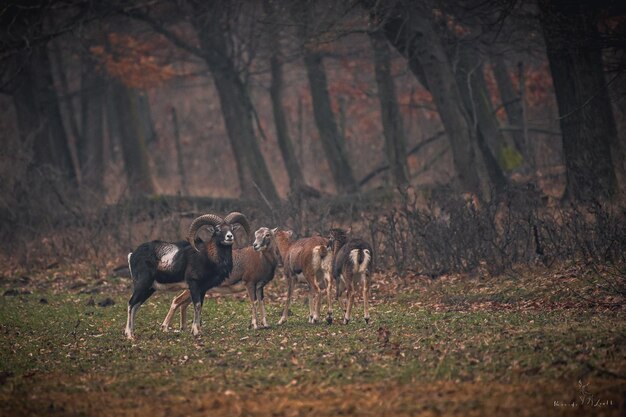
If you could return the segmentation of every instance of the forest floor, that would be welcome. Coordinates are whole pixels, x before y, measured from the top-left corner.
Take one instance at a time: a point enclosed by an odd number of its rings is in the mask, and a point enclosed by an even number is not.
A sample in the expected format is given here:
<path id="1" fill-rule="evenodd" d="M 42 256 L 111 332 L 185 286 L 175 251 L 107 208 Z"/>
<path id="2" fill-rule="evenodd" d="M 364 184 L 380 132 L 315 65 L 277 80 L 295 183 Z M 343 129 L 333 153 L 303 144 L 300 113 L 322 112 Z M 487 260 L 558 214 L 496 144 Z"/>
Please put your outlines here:
<path id="1" fill-rule="evenodd" d="M 271 416 L 343 415 L 388 416 L 510 415 L 515 416 L 543 416 L 624 415 L 626 411 L 626 309 L 623 297 L 611 290 L 624 276 L 573 265 L 514 271 L 499 277 L 444 276 L 435 280 L 409 276 L 393 279 L 376 274 L 370 325 L 364 323 L 360 304 L 350 325 L 308 324 L 304 292 L 300 289 L 289 321 L 277 327 L 284 287 L 281 277 L 268 284 L 267 306 L 271 329 L 250 330 L 249 304 L 244 297 L 209 298 L 204 304 L 202 336 L 196 338 L 187 332 L 161 332 L 159 325 L 168 309 L 173 293 L 157 293 L 139 310 L 135 342 L 123 338 L 130 279 L 112 277 L 104 279 L 83 278 L 89 274 L 53 265 L 48 269 L 27 275 L 17 270 L 3 272 L 0 281 L 0 415 L 5 416 Z"/>

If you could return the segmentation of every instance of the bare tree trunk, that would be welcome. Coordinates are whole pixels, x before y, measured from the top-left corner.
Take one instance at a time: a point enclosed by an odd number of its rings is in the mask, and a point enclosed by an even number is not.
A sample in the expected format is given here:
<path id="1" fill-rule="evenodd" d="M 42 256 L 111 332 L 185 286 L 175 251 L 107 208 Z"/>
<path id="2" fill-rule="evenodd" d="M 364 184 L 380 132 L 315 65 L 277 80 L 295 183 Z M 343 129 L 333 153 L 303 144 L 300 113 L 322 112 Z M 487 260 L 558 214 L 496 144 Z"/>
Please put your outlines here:
<path id="1" fill-rule="evenodd" d="M 117 115 L 116 102 L 114 95 L 115 89 L 112 82 L 105 79 L 105 100 L 104 109 L 107 131 L 107 137 L 105 140 L 107 146 L 106 153 L 108 155 L 109 161 L 116 163 L 119 157 L 117 152 L 118 146 L 121 142 L 120 131 L 121 131 L 120 122 Z"/>
<path id="2" fill-rule="evenodd" d="M 279 29 L 275 27 L 268 27 L 269 35 L 268 39 L 272 53 L 270 57 L 270 70 L 271 76 L 270 95 L 275 125 L 277 140 L 282 157 L 289 178 L 290 188 L 293 192 L 305 184 L 300 165 L 296 157 L 293 145 L 290 139 L 282 100 L 283 88 L 283 83 L 282 60 L 280 44 Z M 276 12 L 271 1 L 265 0 L 263 4 L 265 12 L 269 17 L 275 18 Z"/>
<path id="3" fill-rule="evenodd" d="M 386 151 L 394 185 L 405 186 L 409 181 L 409 173 L 407 163 L 406 143 L 402 118 L 400 112 L 391 70 L 391 64 L 390 51 L 385 36 L 377 31 L 370 34 L 370 38 L 374 55 L 376 79 L 380 104 Z"/>
<path id="4" fill-rule="evenodd" d="M 177 166 L 180 179 L 181 191 L 183 195 L 188 195 L 189 193 L 183 158 L 183 152 L 181 144 L 180 137 L 178 121 L 176 109 L 172 106 L 171 112 L 172 116 L 172 120 L 174 132 L 174 136 L 176 148 L 177 158 Z"/>
<path id="5" fill-rule="evenodd" d="M 418 79 L 431 93 L 451 145 L 458 183 L 463 190 L 479 194 L 487 197 L 490 188 L 489 177 L 484 166 L 477 157 L 478 145 L 476 135 L 469 123 L 469 119 L 450 64 L 441 39 L 435 31 L 431 21 L 426 17 L 430 11 L 420 10 L 420 5 L 407 1 L 395 3 L 391 6 L 371 2 L 370 9 L 380 22 L 382 29 L 390 43 L 395 46 L 402 55 L 406 57 L 412 70 Z"/>
<path id="6" fill-rule="evenodd" d="M 459 90 L 441 39 L 435 31 L 430 20 L 423 16 L 423 11 L 410 9 L 408 24 L 415 30 L 417 38 L 412 45 L 411 53 L 415 55 L 421 64 L 425 75 L 426 81 L 438 110 L 446 132 L 452 146 L 453 159 L 457 172 L 457 176 L 463 190 L 486 195 L 489 187 L 487 178 L 478 168 L 478 160 L 476 155 L 477 141 L 474 129 L 469 124 L 469 118 L 463 104 L 462 96 Z"/>
<path id="7" fill-rule="evenodd" d="M 146 144 L 150 145 L 155 143 L 157 139 L 157 136 L 155 128 L 148 96 L 146 92 L 141 92 L 138 96 L 138 104 L 140 119 L 142 124 L 142 128 L 145 133 L 146 140 Z"/>
<path id="8" fill-rule="evenodd" d="M 351 168 L 349 162 L 345 148 L 345 144 L 332 109 L 330 96 L 328 90 L 328 83 L 321 53 L 316 49 L 317 45 L 312 40 L 314 34 L 310 32 L 312 27 L 311 22 L 315 20 L 314 13 L 315 2 L 309 1 L 293 3 L 290 10 L 293 18 L 298 26 L 298 35 L 303 45 L 302 49 L 303 59 L 309 84 L 315 121 L 324 153 L 330 169 L 332 177 L 338 192 L 355 192 L 358 186 Z"/>
<path id="9" fill-rule="evenodd" d="M 238 72 L 227 52 L 225 35 L 218 22 L 213 16 L 210 22 L 203 20 L 195 23 L 201 47 L 205 53 L 204 57 L 211 72 L 219 95 L 222 112 L 236 163 L 242 195 L 257 195 L 256 185 L 265 198 L 271 201 L 278 201 L 279 197 L 255 136 L 252 118 L 252 103 Z M 210 10 L 207 14 L 212 15 Z"/>
<path id="10" fill-rule="evenodd" d="M 527 150 L 529 164 L 533 181 L 535 181 L 537 170 L 537 159 L 535 147 L 533 142 L 531 142 L 529 134 L 528 111 L 526 92 L 526 80 L 525 75 L 524 64 L 521 60 L 518 64 L 518 69 L 520 89 L 520 99 L 522 114 L 522 128 L 521 132 L 524 141 L 524 145 Z"/>
<path id="11" fill-rule="evenodd" d="M 278 143 L 289 178 L 291 190 L 297 190 L 299 186 L 304 185 L 304 181 L 301 169 L 295 154 L 289 135 L 282 103 L 282 65 L 279 60 L 278 56 L 274 54 L 270 59 L 271 73 L 271 80 L 270 93 Z"/>
<path id="12" fill-rule="evenodd" d="M 80 139 L 77 147 L 83 182 L 87 186 L 96 190 L 103 191 L 104 163 L 104 153 L 103 144 L 105 88 L 105 80 L 90 57 L 83 56 L 83 70 L 81 76 L 81 122 L 82 130 Z"/>
<path id="13" fill-rule="evenodd" d="M 626 106 L 626 70 L 616 76 L 615 84 L 611 91 L 614 104 L 614 113 L 616 117 L 617 141 L 612 147 L 612 156 L 621 193 L 626 194 Z"/>
<path id="14" fill-rule="evenodd" d="M 459 58 L 457 65 L 456 78 L 460 93 L 467 111 L 472 128 L 475 132 L 483 162 L 491 184 L 497 192 L 501 192 L 507 185 L 507 180 L 503 172 L 503 168 L 507 168 L 505 149 L 506 145 L 504 136 L 500 130 L 499 125 L 496 119 L 482 71 L 482 64 L 472 66 L 469 54 L 472 50 L 466 45 L 461 45 L 461 50 L 458 54 Z"/>
<path id="15" fill-rule="evenodd" d="M 493 74 L 497 84 L 500 97 L 506 113 L 508 121 L 510 125 L 523 128 L 523 120 L 522 107 L 519 95 L 514 89 L 506 64 L 502 55 L 496 55 L 491 58 Z M 520 131 L 513 131 L 512 136 L 516 147 L 528 160 L 528 153 L 526 149 L 523 133 Z"/>
<path id="16" fill-rule="evenodd" d="M 123 85 L 120 81 L 112 80 L 112 94 L 115 104 L 116 115 L 119 122 L 121 144 L 128 185 L 129 192 L 131 196 L 138 195 L 148 195 L 154 193 L 154 186 L 152 180 L 148 158 L 146 139 L 146 133 L 142 126 L 139 105 L 139 96 L 138 92 Z"/>
<path id="17" fill-rule="evenodd" d="M 320 54 L 310 49 L 305 47 L 303 58 L 307 73 L 312 100 L 315 120 L 324 152 L 329 165 L 335 183 L 339 192 L 355 192 L 357 187 L 337 125 L 332 111 L 330 97 L 328 91 L 326 74 Z"/>
<path id="18" fill-rule="evenodd" d="M 411 27 L 407 24 L 407 18 L 406 7 L 411 5 L 396 4 L 389 8 L 379 5 L 376 1 L 364 0 L 364 4 L 373 12 L 374 18 L 378 20 L 380 24 L 380 30 L 384 33 L 388 41 L 406 59 L 409 68 L 416 78 L 425 89 L 429 90 L 429 88 L 423 66 L 414 50 L 416 40 L 415 33 Z"/>
<path id="19" fill-rule="evenodd" d="M 78 147 L 81 140 L 81 132 L 77 121 L 77 117 L 80 117 L 74 106 L 74 99 L 70 95 L 70 90 L 63 58 L 63 53 L 57 42 L 51 42 L 49 55 L 51 58 L 51 64 L 56 68 L 55 72 L 59 81 L 61 96 L 65 96 L 65 107 L 67 110 L 66 120 L 69 127 L 69 132 L 74 139 L 74 142 Z M 79 159 L 79 165 L 77 171 L 77 176 L 79 183 L 83 181 L 82 168 Z M 61 103 L 59 103 L 59 111 L 62 118 L 63 115 Z"/>
<path id="20" fill-rule="evenodd" d="M 618 143 L 616 128 L 603 71 L 601 51 L 598 45 L 599 38 L 595 13 L 581 1 L 558 0 L 549 2 L 543 1 L 539 3 L 542 15 L 542 24 L 545 36 L 547 52 L 559 110 L 567 177 L 566 198 L 585 201 L 614 195 L 617 183 L 611 152 Z"/>
<path id="21" fill-rule="evenodd" d="M 414 45 L 414 52 L 418 57 L 423 67 L 427 82 L 438 110 L 446 132 L 451 142 L 454 160 L 459 180 L 464 190 L 481 194 L 481 180 L 476 168 L 476 139 L 474 130 L 468 123 L 469 118 L 463 106 L 463 101 L 440 38 L 435 32 L 431 21 L 422 16 L 421 13 L 412 13 L 412 17 L 409 22 L 422 37 Z"/>
<path id="22" fill-rule="evenodd" d="M 76 180 L 76 171 L 73 164 L 69 145 L 61 116 L 53 80 L 51 67 L 47 49 L 45 45 L 39 45 L 33 49 L 32 55 L 24 59 L 25 65 L 16 82 L 17 86 L 13 96 L 16 109 L 21 136 L 24 141 L 32 140 L 33 146 L 33 164 L 38 166 L 47 165 L 57 169 L 66 179 Z"/>

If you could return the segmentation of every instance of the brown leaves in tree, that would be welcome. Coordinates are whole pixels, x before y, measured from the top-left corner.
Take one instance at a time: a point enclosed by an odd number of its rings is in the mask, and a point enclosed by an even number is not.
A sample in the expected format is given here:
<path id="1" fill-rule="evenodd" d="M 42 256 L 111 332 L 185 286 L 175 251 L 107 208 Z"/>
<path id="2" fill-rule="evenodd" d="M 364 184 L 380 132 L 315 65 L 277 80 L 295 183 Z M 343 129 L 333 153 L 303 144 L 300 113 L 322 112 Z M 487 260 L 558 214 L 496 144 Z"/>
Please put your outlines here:
<path id="1" fill-rule="evenodd" d="M 526 99 L 528 107 L 532 109 L 539 108 L 548 102 L 548 97 L 552 94 L 552 81 L 547 62 L 539 66 L 526 67 L 524 70 Z M 497 106 L 501 101 L 499 91 L 495 79 L 491 70 L 486 65 L 484 72 L 486 83 L 492 102 Z M 514 70 L 510 70 L 509 73 L 514 89 L 519 92 L 519 74 L 517 68 Z M 500 120 L 506 119 L 506 113 L 504 107 L 500 106 L 496 114 Z"/>
<path id="2" fill-rule="evenodd" d="M 457 18 L 449 14 L 445 13 L 439 9 L 433 9 L 432 12 L 436 22 L 442 26 L 445 26 L 450 32 L 454 33 L 457 37 L 462 38 L 471 33 L 471 31 L 468 27 L 464 26 L 458 22 Z"/>
<path id="3" fill-rule="evenodd" d="M 91 47 L 90 52 L 97 58 L 108 75 L 121 81 L 130 88 L 148 89 L 159 85 L 177 75 L 172 65 L 163 62 L 156 56 L 156 52 L 162 47 L 161 42 L 157 40 L 145 40 L 129 35 L 110 32 L 107 47 L 100 45 Z"/>

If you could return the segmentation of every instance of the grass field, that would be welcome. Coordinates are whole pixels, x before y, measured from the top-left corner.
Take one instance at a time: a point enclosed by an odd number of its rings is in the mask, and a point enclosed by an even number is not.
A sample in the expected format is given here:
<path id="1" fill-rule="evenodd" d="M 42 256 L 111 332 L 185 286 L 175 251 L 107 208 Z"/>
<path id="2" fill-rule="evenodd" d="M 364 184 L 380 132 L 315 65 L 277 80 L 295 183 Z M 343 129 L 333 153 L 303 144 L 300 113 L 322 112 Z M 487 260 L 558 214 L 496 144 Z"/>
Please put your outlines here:
<path id="1" fill-rule="evenodd" d="M 159 328 L 173 293 L 158 293 L 138 312 L 136 340 L 130 343 L 123 336 L 130 282 L 123 278 L 87 279 L 52 269 L 25 277 L 17 272 L 0 280 L 4 296 L 0 297 L 0 414 L 5 416 L 56 415 L 83 416 L 225 416 L 270 415 L 274 416 L 337 415 L 395 416 L 400 415 L 511 415 L 625 415 L 626 386 L 626 318 L 623 299 L 609 291 L 616 277 L 608 278 L 574 266 L 562 266 L 555 270 L 530 270 L 493 278 L 445 277 L 433 281 L 417 277 L 393 279 L 376 275 L 371 324 L 365 325 L 360 304 L 350 325 L 308 324 L 304 292 L 300 291 L 288 323 L 277 327 L 284 285 L 280 277 L 268 285 L 268 312 L 272 328 L 256 331 L 249 329 L 249 303 L 242 297 L 207 298 L 203 311 L 203 334 L 196 339 L 187 332 L 161 332 Z M 99 306 L 109 297 L 115 304 Z"/>

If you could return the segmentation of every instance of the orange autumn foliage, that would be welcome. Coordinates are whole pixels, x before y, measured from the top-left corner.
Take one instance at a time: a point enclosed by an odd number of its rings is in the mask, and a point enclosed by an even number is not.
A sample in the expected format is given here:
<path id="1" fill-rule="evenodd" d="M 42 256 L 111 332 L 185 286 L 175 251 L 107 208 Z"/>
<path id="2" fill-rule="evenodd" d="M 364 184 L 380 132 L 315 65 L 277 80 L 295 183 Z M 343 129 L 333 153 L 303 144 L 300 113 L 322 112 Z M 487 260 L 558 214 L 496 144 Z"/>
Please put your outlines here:
<path id="1" fill-rule="evenodd" d="M 457 19 L 453 16 L 445 13 L 439 9 L 433 9 L 432 13 L 436 23 L 446 27 L 448 30 L 459 38 L 465 37 L 465 36 L 470 34 L 471 30 L 467 27 L 459 23 Z"/>
<path id="2" fill-rule="evenodd" d="M 162 46 L 157 40 L 141 40 L 130 35 L 115 33 L 110 33 L 108 37 L 108 47 L 101 45 L 91 46 L 90 51 L 98 60 L 103 68 L 110 77 L 118 79 L 130 88 L 145 89 L 155 87 L 178 75 L 172 65 L 161 62 L 155 53 Z"/>
<path id="3" fill-rule="evenodd" d="M 552 80 L 547 62 L 537 66 L 529 66 L 524 69 L 525 81 L 525 88 L 527 104 L 530 109 L 537 108 L 546 103 L 547 99 L 552 93 Z M 484 69 L 484 74 L 488 89 L 492 102 L 496 105 L 501 104 L 501 99 L 495 78 L 491 69 L 488 65 Z M 514 90 L 519 91 L 519 74 L 517 70 L 510 70 L 509 73 Z M 506 119 L 506 113 L 504 107 L 500 106 L 495 114 L 501 120 Z"/>

